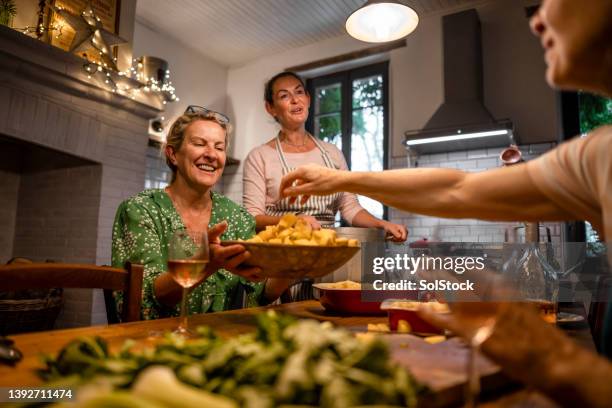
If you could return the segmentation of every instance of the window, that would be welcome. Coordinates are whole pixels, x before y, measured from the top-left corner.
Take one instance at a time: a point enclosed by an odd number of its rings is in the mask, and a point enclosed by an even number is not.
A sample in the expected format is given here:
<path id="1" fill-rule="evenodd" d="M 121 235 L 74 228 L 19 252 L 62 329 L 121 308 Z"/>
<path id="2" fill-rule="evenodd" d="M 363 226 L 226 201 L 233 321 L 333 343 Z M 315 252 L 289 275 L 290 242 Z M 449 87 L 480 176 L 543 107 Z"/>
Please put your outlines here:
<path id="1" fill-rule="evenodd" d="M 343 153 L 349 168 L 356 171 L 379 171 L 387 168 L 388 124 L 388 63 L 386 62 L 311 79 L 307 82 L 311 99 L 310 117 L 306 128 L 317 138 L 336 145 Z M 358 196 L 360 204 L 373 215 L 379 218 L 386 218 L 386 208 L 380 203 L 367 197 Z"/>
<path id="2" fill-rule="evenodd" d="M 612 99 L 606 98 L 599 96 L 581 92 L 578 94 L 579 112 L 580 132 L 584 134 L 600 126 L 605 125 L 612 124 Z M 586 240 L 589 244 L 589 248 L 596 253 L 601 253 L 604 249 L 603 244 L 597 245 L 600 239 L 597 233 L 592 227 L 590 223 L 586 222 Z M 594 247 L 598 248 L 596 251 Z"/>
<path id="3" fill-rule="evenodd" d="M 579 106 L 580 128 L 581 133 L 586 133 L 599 126 L 612 124 L 612 99 L 581 92 L 579 95 Z"/>

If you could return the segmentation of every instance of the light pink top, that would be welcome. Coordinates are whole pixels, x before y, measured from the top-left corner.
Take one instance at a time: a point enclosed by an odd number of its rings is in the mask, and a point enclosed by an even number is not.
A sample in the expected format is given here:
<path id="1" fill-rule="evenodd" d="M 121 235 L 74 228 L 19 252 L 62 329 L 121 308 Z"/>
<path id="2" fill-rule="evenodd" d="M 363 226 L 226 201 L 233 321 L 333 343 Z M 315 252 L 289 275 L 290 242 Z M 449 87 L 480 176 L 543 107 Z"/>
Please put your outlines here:
<path id="1" fill-rule="evenodd" d="M 280 182 L 283 175 L 282 167 L 276 149 L 265 144 L 253 149 L 246 158 L 243 174 L 243 205 L 253 216 L 269 214 L 265 209 L 273 207 L 278 198 Z M 307 164 L 314 164 L 325 165 L 321 152 L 317 147 L 310 151 L 302 153 L 290 153 L 284 152 L 288 165 L 292 168 Z M 339 205 L 341 216 L 350 224 L 357 213 L 363 209 L 359 204 L 356 195 L 348 193 L 341 193 Z M 348 170 L 347 165 L 342 153 L 335 145 L 320 141 L 320 143 L 326 151 L 333 162 L 335 167 L 339 169 Z"/>
<path id="2" fill-rule="evenodd" d="M 560 207 L 570 214 L 574 215 L 576 220 L 586 220 L 590 222 L 600 235 L 603 241 L 612 242 L 612 126 L 603 126 L 595 130 L 585 138 L 576 138 L 564 143 L 542 156 L 527 163 L 529 174 L 537 187 Z M 612 263 L 612 252 L 608 248 L 608 256 Z"/>

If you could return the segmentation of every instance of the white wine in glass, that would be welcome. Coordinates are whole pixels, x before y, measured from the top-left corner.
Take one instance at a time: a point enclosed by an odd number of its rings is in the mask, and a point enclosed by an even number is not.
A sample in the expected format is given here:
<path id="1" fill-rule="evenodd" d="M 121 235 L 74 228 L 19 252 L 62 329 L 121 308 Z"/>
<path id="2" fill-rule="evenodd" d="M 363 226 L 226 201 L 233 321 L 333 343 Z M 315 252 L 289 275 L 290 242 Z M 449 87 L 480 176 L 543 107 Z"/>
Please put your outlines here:
<path id="1" fill-rule="evenodd" d="M 205 270 L 209 260 L 209 252 L 207 231 L 200 231 L 196 232 L 184 230 L 175 231 L 169 243 L 168 256 L 168 271 L 175 281 L 183 288 L 180 309 L 180 322 L 178 328 L 173 332 L 186 336 L 192 335 L 188 329 L 187 314 L 187 304 L 188 290 L 195 285 L 200 282 L 205 275 Z"/>
<path id="2" fill-rule="evenodd" d="M 466 364 L 467 384 L 465 391 L 465 408 L 472 408 L 476 406 L 477 400 L 480 393 L 480 377 L 476 365 L 476 361 L 477 353 L 481 346 L 491 335 L 494 329 L 497 315 L 500 305 L 498 302 L 480 302 L 459 302 L 450 304 L 451 311 L 462 323 L 468 334 L 468 342 L 469 352 Z"/>
<path id="3" fill-rule="evenodd" d="M 168 269 L 173 278 L 178 284 L 184 288 L 190 288 L 200 280 L 208 262 L 207 260 L 191 259 L 184 260 L 168 260 Z"/>

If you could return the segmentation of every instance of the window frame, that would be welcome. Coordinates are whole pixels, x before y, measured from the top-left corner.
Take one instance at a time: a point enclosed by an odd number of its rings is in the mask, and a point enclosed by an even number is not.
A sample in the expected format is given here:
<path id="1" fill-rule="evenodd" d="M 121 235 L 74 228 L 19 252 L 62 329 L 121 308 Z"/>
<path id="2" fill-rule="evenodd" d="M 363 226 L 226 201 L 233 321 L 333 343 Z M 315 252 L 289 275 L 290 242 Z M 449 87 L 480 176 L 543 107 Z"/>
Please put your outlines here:
<path id="1" fill-rule="evenodd" d="M 389 155 L 390 150 L 389 141 L 389 125 L 390 121 L 389 100 L 389 62 L 385 61 L 377 63 L 307 79 L 306 83 L 307 89 L 311 99 L 310 106 L 310 114 L 306 122 L 306 130 L 314 135 L 315 107 L 316 97 L 314 89 L 338 83 L 341 83 L 341 106 L 340 113 L 341 117 L 342 145 L 342 152 L 347 163 L 348 168 L 351 169 L 351 159 L 353 116 L 352 99 L 352 84 L 354 80 L 361 79 L 376 75 L 382 75 L 382 101 L 383 115 L 383 169 L 389 169 Z M 383 219 L 388 220 L 388 207 L 383 204 Z"/>

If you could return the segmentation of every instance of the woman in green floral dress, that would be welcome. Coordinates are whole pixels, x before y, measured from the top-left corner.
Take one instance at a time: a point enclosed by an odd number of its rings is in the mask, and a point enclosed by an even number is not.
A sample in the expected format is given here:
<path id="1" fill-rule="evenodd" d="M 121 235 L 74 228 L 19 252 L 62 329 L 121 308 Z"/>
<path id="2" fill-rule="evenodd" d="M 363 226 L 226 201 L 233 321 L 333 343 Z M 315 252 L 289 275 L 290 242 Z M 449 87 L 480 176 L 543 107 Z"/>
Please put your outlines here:
<path id="1" fill-rule="evenodd" d="M 249 239 L 255 232 L 255 221 L 247 211 L 227 198 L 211 190 L 222 174 L 226 159 L 226 149 L 230 127 L 228 119 L 222 114 L 199 107 L 190 106 L 185 113 L 175 121 L 169 132 L 165 149 L 166 161 L 173 174 L 172 183 L 164 189 L 148 189 L 122 202 L 118 208 L 113 228 L 112 259 L 113 266 L 122 267 L 126 261 L 143 264 L 145 269 L 143 284 L 142 316 L 145 320 L 177 315 L 182 289 L 167 272 L 168 242 L 174 232 L 181 229 L 200 231 L 208 229 L 211 257 L 204 279 L 192 289 L 189 298 L 188 309 L 190 313 L 201 313 L 226 310 L 240 301 L 241 287 L 245 289 L 247 305 L 254 306 L 272 301 L 282 293 L 291 281 L 280 279 L 269 279 L 262 283 L 259 268 L 247 268 L 240 265 L 251 255 L 240 245 L 224 247 L 219 246 L 219 239 Z"/>

